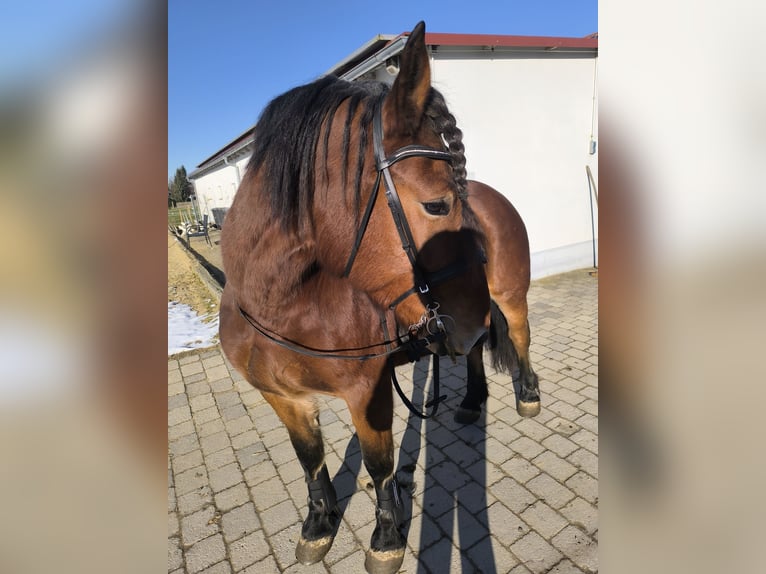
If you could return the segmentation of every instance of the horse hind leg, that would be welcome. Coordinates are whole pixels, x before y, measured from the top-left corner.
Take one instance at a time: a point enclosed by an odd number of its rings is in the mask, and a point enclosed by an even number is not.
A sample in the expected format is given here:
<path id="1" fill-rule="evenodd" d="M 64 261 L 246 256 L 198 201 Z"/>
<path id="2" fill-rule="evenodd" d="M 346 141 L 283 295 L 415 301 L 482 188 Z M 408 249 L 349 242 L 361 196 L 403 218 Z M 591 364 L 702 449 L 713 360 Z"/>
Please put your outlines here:
<path id="1" fill-rule="evenodd" d="M 500 370 L 513 374 L 513 366 L 508 357 L 515 357 L 518 369 L 518 377 L 514 377 L 514 387 L 516 391 L 516 404 L 517 412 L 523 417 L 533 417 L 540 413 L 540 398 L 538 378 L 532 367 L 529 356 L 530 338 L 530 330 L 528 320 L 528 310 L 526 299 L 519 301 L 501 301 L 493 302 L 493 325 L 497 323 L 496 343 L 493 353 L 493 365 Z M 495 314 L 496 310 L 501 316 Z"/>
<path id="2" fill-rule="evenodd" d="M 269 393 L 263 393 L 264 397 L 271 405 L 286 427 L 297 457 L 303 468 L 308 490 L 308 514 L 302 526 L 301 536 L 296 547 L 295 556 L 302 565 L 309 565 L 319 562 L 326 554 L 332 545 L 340 520 L 340 513 L 337 507 L 337 496 L 324 461 L 324 446 L 318 419 L 318 410 L 315 402 L 309 398 L 291 399 Z"/>
<path id="3" fill-rule="evenodd" d="M 471 424 L 477 421 L 481 414 L 481 405 L 484 404 L 488 396 L 488 391 L 483 361 L 483 351 L 484 341 L 480 341 L 474 346 L 466 357 L 467 379 L 466 395 L 454 415 L 454 421 L 459 424 Z"/>

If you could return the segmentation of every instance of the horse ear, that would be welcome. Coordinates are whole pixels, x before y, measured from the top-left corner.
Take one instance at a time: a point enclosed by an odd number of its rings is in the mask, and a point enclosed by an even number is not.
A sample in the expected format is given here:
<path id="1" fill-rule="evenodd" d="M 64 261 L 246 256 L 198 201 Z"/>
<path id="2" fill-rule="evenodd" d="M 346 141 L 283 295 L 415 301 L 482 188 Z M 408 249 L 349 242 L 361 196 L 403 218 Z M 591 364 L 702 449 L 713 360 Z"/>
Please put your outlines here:
<path id="1" fill-rule="evenodd" d="M 421 20 L 411 32 L 404 48 L 400 55 L 400 71 L 385 101 L 384 110 L 388 128 L 397 133 L 404 135 L 409 135 L 415 133 L 420 125 L 431 85 L 431 77 L 429 59 L 425 41 L 425 23 Z"/>

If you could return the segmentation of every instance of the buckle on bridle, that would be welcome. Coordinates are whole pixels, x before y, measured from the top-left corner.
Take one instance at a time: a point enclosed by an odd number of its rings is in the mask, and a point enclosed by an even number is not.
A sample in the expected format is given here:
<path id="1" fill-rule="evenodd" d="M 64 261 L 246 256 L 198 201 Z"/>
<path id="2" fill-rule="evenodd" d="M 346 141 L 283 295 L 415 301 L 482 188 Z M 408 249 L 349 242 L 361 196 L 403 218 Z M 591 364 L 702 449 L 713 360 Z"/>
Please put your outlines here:
<path id="1" fill-rule="evenodd" d="M 418 289 L 421 294 L 425 294 L 429 292 L 430 290 L 428 284 L 424 284 L 420 286 L 418 286 Z"/>

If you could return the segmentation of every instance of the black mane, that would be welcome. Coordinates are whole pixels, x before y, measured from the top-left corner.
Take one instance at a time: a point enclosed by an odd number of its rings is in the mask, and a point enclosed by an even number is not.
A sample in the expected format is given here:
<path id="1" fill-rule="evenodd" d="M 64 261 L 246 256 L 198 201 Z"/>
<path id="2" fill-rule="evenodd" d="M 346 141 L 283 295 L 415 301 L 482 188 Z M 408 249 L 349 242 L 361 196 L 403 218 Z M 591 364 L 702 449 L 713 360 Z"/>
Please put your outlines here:
<path id="1" fill-rule="evenodd" d="M 318 150 L 325 149 L 321 164 L 326 167 L 330 123 L 340 105 L 348 99 L 348 111 L 345 119 L 341 155 L 344 191 L 347 187 L 346 175 L 350 160 L 355 160 L 352 188 L 358 210 L 361 183 L 374 111 L 382 102 L 390 87 L 382 82 L 362 81 L 350 82 L 331 76 L 325 76 L 311 83 L 293 89 L 272 100 L 263 111 L 254 130 L 254 150 L 247 169 L 253 172 L 261 170 L 266 185 L 273 217 L 281 221 L 285 229 L 297 230 L 312 207 Z M 465 190 L 465 159 L 463 151 L 462 136 L 440 93 L 432 88 L 425 114 L 431 121 L 434 129 L 443 136 L 452 157 L 452 164 L 457 190 L 463 198 Z M 357 150 L 350 150 L 353 120 L 356 114 L 360 115 Z"/>

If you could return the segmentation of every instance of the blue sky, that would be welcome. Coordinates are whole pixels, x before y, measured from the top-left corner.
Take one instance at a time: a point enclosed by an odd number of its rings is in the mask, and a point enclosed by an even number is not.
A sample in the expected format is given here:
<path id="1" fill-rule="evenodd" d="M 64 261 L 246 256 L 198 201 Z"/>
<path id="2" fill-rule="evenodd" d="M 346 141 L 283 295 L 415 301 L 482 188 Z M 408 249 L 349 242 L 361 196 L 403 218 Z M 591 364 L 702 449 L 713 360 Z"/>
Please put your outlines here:
<path id="1" fill-rule="evenodd" d="M 398 34 L 409 30 L 422 18 L 429 32 L 565 36 L 580 37 L 597 31 L 597 0 L 392 0 L 373 2 L 366 0 L 310 0 L 254 1 L 169 0 L 168 8 L 168 173 L 170 178 L 181 164 L 190 172 L 202 161 L 253 125 L 264 107 L 272 98 L 293 87 L 313 80 L 378 34 Z"/>

